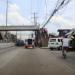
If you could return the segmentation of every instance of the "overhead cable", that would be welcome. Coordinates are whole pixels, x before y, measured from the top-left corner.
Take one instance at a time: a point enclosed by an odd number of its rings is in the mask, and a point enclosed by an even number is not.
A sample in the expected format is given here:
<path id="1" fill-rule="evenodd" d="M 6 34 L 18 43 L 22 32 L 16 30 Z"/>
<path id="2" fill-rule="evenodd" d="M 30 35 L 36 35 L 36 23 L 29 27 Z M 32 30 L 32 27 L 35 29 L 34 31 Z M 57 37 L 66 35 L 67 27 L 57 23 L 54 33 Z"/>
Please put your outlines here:
<path id="1" fill-rule="evenodd" d="M 66 5 L 71 1 L 69 0 L 65 1 L 67 0 L 62 0 L 62 1 L 59 5 L 58 7 L 58 2 L 55 8 L 52 13 L 44 24 L 42 28 L 45 27 L 54 15 L 54 13 L 55 15 L 57 11 L 62 7 Z M 59 1 L 60 0 L 58 0 L 58 1 Z"/>

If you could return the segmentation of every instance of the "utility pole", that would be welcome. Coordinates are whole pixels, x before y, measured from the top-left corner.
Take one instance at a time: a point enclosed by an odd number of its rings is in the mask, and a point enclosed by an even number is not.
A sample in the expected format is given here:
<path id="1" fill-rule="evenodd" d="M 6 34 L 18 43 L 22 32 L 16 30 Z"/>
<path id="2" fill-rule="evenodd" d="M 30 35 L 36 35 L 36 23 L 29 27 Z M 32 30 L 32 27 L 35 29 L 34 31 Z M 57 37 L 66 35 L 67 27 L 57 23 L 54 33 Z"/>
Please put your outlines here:
<path id="1" fill-rule="evenodd" d="M 8 20 L 8 0 L 6 0 L 6 26 L 7 28 Z M 7 36 L 7 30 L 6 32 L 6 38 Z"/>
<path id="2" fill-rule="evenodd" d="M 34 20 L 34 25 L 37 25 L 37 19 L 35 11 L 34 13 L 34 18 L 33 16 Z"/>
<path id="3" fill-rule="evenodd" d="M 8 20 L 8 0 L 6 2 L 6 26 L 7 28 Z"/>
<path id="4" fill-rule="evenodd" d="M 38 46 L 39 37 L 40 33 L 39 35 L 39 30 L 35 31 L 35 46 Z M 34 21 L 34 25 L 37 25 L 37 17 L 35 11 L 34 13 L 34 18 L 33 16 Z"/>
<path id="5" fill-rule="evenodd" d="M 17 40 L 17 30 L 16 32 L 16 42 Z"/>
<path id="6" fill-rule="evenodd" d="M 45 0 L 45 9 L 46 13 L 45 11 L 46 15 L 46 16 L 45 16 L 47 20 L 47 1 L 48 0 Z"/>
<path id="7" fill-rule="evenodd" d="M 20 41 L 22 37 L 21 36 L 21 30 L 20 33 Z"/>

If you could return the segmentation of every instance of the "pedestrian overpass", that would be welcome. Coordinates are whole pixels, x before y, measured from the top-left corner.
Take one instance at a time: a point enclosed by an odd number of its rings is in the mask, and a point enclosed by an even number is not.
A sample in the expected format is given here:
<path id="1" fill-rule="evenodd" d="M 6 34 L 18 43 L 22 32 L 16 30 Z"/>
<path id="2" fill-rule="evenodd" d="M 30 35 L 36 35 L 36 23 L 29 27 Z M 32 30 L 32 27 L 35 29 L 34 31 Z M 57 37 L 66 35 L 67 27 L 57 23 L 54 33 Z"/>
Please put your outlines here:
<path id="1" fill-rule="evenodd" d="M 31 25 L 23 26 L 15 26 L 11 25 L 13 26 L 0 26 L 0 31 L 35 31 L 39 30 L 39 26 L 35 25 Z"/>
<path id="2" fill-rule="evenodd" d="M 38 34 L 39 36 L 38 31 L 40 30 L 40 26 L 38 25 L 25 25 L 21 26 L 19 25 L 15 26 L 11 25 L 13 26 L 0 26 L 0 31 L 34 31 L 35 33 L 36 39 L 35 37 L 36 41 L 36 45 L 38 42 L 38 36 L 39 38 Z M 7 36 L 7 32 L 6 35 L 8 38 L 9 40 L 10 38 L 11 37 Z M 17 33 L 16 34 L 17 36 Z M 5 36 L 4 35 L 4 37 L 5 37 Z"/>

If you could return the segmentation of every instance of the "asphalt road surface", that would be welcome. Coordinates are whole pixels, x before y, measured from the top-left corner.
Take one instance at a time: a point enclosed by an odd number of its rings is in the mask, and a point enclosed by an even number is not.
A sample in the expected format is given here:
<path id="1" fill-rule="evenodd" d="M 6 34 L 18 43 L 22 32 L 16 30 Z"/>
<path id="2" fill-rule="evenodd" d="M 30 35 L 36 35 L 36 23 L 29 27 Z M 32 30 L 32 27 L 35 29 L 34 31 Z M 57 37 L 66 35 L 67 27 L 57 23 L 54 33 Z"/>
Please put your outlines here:
<path id="1" fill-rule="evenodd" d="M 5 50 L 0 50 L 0 75 L 75 75 L 75 56 L 72 56 L 71 52 L 70 55 L 69 53 L 67 59 L 63 59 L 62 56 L 61 51 L 51 51 L 48 49 L 42 49 L 38 48 L 32 49 L 24 49 L 24 47 L 11 47 L 13 48 L 3 49 Z"/>

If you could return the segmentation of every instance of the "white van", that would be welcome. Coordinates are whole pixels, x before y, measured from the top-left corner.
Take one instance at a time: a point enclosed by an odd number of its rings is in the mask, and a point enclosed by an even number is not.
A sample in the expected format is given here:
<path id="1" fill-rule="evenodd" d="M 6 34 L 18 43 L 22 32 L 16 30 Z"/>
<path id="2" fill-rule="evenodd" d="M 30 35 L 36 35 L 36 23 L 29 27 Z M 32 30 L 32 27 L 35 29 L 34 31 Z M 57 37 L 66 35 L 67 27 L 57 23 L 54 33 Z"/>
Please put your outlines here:
<path id="1" fill-rule="evenodd" d="M 50 38 L 48 42 L 48 48 L 51 49 L 61 49 L 62 47 L 62 38 Z"/>

